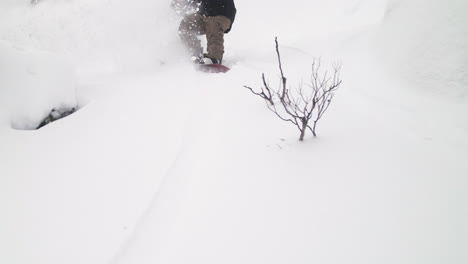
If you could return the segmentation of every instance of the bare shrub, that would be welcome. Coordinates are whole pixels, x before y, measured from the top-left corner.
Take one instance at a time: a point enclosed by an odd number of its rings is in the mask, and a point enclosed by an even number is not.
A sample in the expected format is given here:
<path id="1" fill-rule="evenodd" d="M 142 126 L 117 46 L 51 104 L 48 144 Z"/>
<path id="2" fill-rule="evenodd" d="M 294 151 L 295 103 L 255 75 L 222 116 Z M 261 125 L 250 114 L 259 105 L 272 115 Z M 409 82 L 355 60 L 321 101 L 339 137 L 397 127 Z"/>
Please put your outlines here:
<path id="1" fill-rule="evenodd" d="M 320 59 L 314 59 L 312 65 L 310 82 L 306 85 L 302 84 L 297 88 L 292 90 L 287 88 L 287 79 L 284 75 L 278 41 L 275 37 L 276 51 L 279 69 L 281 76 L 281 84 L 279 90 L 273 90 L 262 73 L 262 78 L 263 86 L 258 93 L 255 89 L 248 86 L 244 86 L 254 94 L 260 97 L 266 101 L 268 109 L 282 120 L 294 124 L 300 132 L 299 140 L 303 141 L 307 130 L 311 131 L 314 137 L 316 137 L 317 125 L 329 107 L 336 91 L 342 83 L 340 76 L 340 64 L 333 65 L 333 72 L 330 77 L 327 71 L 321 71 L 321 63 Z"/>

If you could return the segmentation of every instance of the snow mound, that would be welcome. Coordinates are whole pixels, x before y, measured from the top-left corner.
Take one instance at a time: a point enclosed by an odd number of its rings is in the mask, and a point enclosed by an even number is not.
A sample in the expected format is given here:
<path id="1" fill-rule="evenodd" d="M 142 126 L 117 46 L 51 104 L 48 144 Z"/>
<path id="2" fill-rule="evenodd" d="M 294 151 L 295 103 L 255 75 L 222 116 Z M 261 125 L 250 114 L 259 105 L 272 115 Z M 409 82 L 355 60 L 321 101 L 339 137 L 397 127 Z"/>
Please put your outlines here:
<path id="1" fill-rule="evenodd" d="M 386 63 L 390 71 L 408 81 L 415 86 L 428 91 L 458 97 L 467 98 L 468 94 L 468 39 L 468 5 L 465 0 L 451 0 L 442 2 L 435 0 L 426 1 L 422 0 L 391 0 L 388 5 L 383 23 L 376 35 L 382 61 Z"/>
<path id="2" fill-rule="evenodd" d="M 52 53 L 30 50 L 0 42 L 0 82 L 0 122 L 2 126 L 6 125 L 18 129 L 32 129 L 36 127 L 52 108 L 68 108 L 75 107 L 77 104 L 75 93 L 75 77 L 67 62 L 59 58 Z"/>

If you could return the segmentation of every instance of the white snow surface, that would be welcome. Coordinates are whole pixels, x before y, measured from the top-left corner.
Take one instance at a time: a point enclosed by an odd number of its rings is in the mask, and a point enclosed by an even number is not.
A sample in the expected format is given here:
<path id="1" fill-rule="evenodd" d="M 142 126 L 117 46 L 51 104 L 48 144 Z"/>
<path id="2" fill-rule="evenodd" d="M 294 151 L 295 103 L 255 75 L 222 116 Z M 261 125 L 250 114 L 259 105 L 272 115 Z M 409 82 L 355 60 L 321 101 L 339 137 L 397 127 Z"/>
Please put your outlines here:
<path id="1" fill-rule="evenodd" d="M 236 0 L 238 14 L 231 33 L 226 36 L 225 64 L 232 68 L 227 74 L 208 74 L 194 71 L 176 35 L 180 17 L 170 9 L 168 0 L 104 0 L 41 0 L 33 6 L 29 0 L 0 0 L 0 263 L 30 264 L 263 263 L 334 263 L 468 264 L 468 139 L 468 2 L 464 0 L 336 0 L 322 1 Z M 297 129 L 271 114 L 260 100 L 242 86 L 260 87 L 262 72 L 276 86 L 279 76 L 274 45 L 275 36 L 279 38 L 285 73 L 291 86 L 308 81 L 312 60 L 321 56 L 323 68 L 337 61 L 341 62 L 343 85 L 320 124 L 317 138 L 308 135 L 304 142 L 299 142 Z M 52 108 L 80 107 L 75 114 L 37 130 L 32 130 Z"/>

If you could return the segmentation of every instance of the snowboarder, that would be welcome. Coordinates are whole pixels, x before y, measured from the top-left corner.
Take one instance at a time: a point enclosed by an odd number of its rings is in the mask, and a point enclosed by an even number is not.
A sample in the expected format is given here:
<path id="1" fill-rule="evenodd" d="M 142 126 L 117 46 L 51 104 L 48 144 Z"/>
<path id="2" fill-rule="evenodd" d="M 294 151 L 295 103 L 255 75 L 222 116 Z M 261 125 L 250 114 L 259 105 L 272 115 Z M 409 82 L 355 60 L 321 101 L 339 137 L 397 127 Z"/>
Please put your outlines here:
<path id="1" fill-rule="evenodd" d="M 234 0 L 173 0 L 172 5 L 176 10 L 187 10 L 187 6 L 191 6 L 195 12 L 186 14 L 182 20 L 179 27 L 179 34 L 182 41 L 192 56 L 192 60 L 196 63 L 205 64 L 205 59 L 209 59 L 214 64 L 221 64 L 224 52 L 224 34 L 230 31 L 236 15 L 236 10 Z M 207 53 L 203 53 L 203 49 L 200 41 L 196 36 L 206 34 L 207 44 Z"/>

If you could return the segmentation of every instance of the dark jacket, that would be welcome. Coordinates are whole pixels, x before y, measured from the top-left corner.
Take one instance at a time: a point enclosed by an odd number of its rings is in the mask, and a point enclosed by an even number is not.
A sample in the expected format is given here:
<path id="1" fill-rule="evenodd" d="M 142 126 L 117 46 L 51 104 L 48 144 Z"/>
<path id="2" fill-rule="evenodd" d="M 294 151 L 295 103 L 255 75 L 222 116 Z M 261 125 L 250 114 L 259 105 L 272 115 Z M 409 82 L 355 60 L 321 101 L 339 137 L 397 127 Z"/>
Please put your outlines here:
<path id="1" fill-rule="evenodd" d="M 197 0 L 200 4 L 200 12 L 202 15 L 209 16 L 224 16 L 230 19 L 231 21 L 231 27 L 235 19 L 236 14 L 236 10 L 234 2 L 234 0 Z M 225 33 L 229 32 L 231 28 L 229 28 Z"/>

